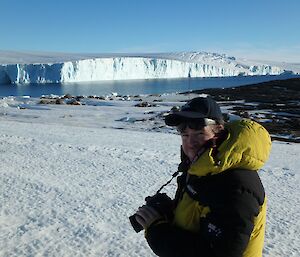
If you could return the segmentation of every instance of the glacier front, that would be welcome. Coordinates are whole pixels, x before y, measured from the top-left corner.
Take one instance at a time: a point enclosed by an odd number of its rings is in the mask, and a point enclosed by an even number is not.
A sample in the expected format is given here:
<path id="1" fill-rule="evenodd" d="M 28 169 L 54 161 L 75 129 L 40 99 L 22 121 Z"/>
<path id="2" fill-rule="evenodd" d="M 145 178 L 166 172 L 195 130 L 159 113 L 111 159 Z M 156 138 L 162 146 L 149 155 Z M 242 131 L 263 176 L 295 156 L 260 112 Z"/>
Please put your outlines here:
<path id="1" fill-rule="evenodd" d="M 17 57 L 10 52 L 10 58 L 5 59 L 4 53 L 0 51 L 1 56 L 0 61 L 0 84 L 52 83 L 85 82 L 95 81 L 108 80 L 143 79 L 176 78 L 201 77 L 249 76 L 256 75 L 278 75 L 288 71 L 280 67 L 267 64 L 245 62 L 239 61 L 236 58 L 214 53 L 198 52 L 165 53 L 159 54 L 131 54 L 123 55 L 119 54 L 115 55 L 80 55 L 76 54 L 58 55 L 27 55 L 23 58 L 14 59 L 11 56 Z"/>

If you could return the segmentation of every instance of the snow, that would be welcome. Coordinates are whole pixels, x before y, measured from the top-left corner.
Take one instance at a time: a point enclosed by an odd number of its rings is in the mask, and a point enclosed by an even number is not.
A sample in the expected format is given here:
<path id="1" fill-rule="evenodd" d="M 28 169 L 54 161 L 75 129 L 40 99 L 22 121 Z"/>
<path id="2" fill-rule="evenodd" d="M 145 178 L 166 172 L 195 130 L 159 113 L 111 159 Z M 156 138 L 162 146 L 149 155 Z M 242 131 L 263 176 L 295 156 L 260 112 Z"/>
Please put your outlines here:
<path id="1" fill-rule="evenodd" d="M 208 77 L 243 76 L 266 75 L 278 75 L 288 72 L 296 74 L 299 70 L 296 64 L 290 66 L 285 63 L 276 63 L 276 65 L 266 62 L 239 60 L 233 57 L 222 54 L 202 52 L 192 52 L 137 54 L 74 54 L 29 52 L 25 53 L 0 51 L 0 84 L 6 84 L 15 83 L 19 84 L 34 83 L 54 83 L 85 82 L 111 80 L 146 79 L 169 78 Z"/>
<path id="2" fill-rule="evenodd" d="M 27 97 L 22 98 L 8 97 L 0 100 L 0 232 L 0 256 L 154 256 L 143 237 L 143 233 L 136 234 L 130 225 L 128 218 L 144 201 L 144 197 L 155 193 L 158 188 L 168 180 L 176 169 L 179 159 L 180 137 L 168 129 L 158 131 L 152 130 L 156 122 L 151 123 L 150 119 L 144 122 L 127 122 L 125 117 L 134 121 L 168 110 L 174 105 L 182 103 L 173 95 L 163 95 L 163 102 L 156 107 L 137 108 L 134 101 L 104 101 L 89 99 L 84 106 L 53 105 L 38 105 L 38 99 Z M 300 144 L 273 142 L 270 159 L 259 173 L 265 186 L 268 199 L 268 208 L 267 227 L 264 252 L 264 257 L 300 256 L 300 209 L 298 200 L 300 193 L 299 160 Z M 165 191 L 173 196 L 176 187 L 174 180 Z"/>

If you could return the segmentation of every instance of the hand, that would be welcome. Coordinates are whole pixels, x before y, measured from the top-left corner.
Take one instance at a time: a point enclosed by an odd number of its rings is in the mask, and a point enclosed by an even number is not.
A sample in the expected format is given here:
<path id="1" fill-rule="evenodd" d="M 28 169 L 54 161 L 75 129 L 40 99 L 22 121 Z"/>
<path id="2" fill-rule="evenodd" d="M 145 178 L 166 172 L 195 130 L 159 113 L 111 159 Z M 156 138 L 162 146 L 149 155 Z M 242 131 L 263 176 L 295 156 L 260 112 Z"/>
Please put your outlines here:
<path id="1" fill-rule="evenodd" d="M 145 205 L 141 206 L 136 213 L 136 220 L 144 229 L 148 228 L 151 224 L 162 217 L 155 209 L 149 206 Z"/>

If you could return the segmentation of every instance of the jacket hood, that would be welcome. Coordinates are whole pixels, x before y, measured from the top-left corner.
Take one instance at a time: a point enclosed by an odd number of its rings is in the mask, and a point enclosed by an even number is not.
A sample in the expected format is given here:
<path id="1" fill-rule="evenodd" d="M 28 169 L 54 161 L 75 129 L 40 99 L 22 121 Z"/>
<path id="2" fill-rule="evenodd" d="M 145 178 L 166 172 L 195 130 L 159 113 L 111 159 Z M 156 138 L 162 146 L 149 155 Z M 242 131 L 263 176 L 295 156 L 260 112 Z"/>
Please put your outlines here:
<path id="1" fill-rule="evenodd" d="M 267 130 L 259 124 L 253 121 L 246 119 L 245 119 L 227 123 L 225 126 L 228 132 L 227 138 L 220 145 L 217 150 L 217 154 L 213 157 L 213 149 L 211 148 L 201 155 L 197 161 L 190 167 L 189 172 L 191 174 L 199 176 L 204 176 L 208 174 L 216 174 L 228 169 L 233 169 L 238 168 L 242 169 L 257 170 L 263 166 L 269 157 L 271 146 L 271 139 Z"/>

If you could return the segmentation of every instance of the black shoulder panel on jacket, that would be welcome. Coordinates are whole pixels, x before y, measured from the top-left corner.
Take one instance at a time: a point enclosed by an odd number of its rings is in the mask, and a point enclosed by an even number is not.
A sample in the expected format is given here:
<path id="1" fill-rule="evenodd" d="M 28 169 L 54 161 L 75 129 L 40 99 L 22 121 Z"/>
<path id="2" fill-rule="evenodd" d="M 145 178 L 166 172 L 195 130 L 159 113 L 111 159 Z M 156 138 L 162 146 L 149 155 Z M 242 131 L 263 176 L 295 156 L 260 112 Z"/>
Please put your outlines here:
<path id="1" fill-rule="evenodd" d="M 260 179 L 256 171 L 243 169 L 235 169 L 231 170 L 228 170 L 215 175 L 209 175 L 201 177 L 195 176 L 190 176 L 186 185 L 186 190 L 189 195 L 194 199 L 200 202 L 200 204 L 211 207 L 212 208 L 217 207 L 221 204 L 225 204 L 229 201 L 231 201 L 230 197 L 234 195 L 233 192 L 238 192 L 242 193 L 246 192 L 253 195 L 259 205 L 263 205 L 265 194 L 264 189 Z"/>

